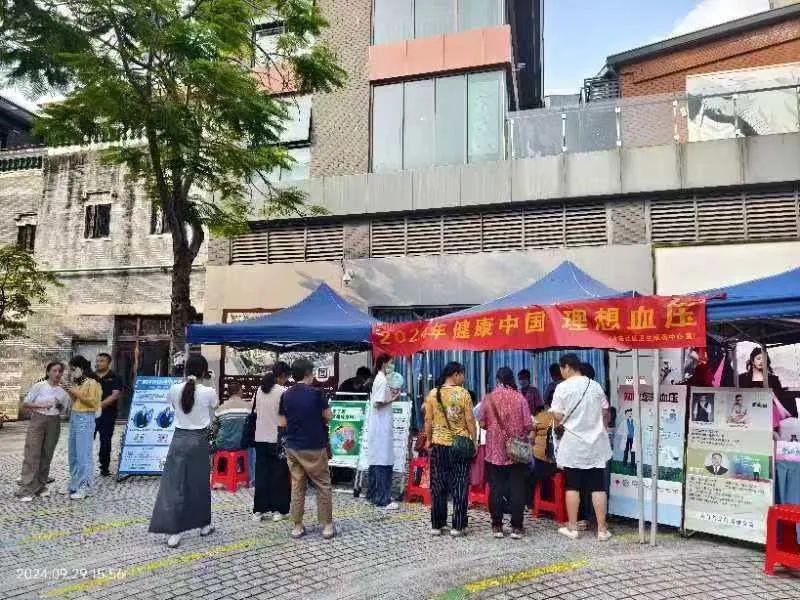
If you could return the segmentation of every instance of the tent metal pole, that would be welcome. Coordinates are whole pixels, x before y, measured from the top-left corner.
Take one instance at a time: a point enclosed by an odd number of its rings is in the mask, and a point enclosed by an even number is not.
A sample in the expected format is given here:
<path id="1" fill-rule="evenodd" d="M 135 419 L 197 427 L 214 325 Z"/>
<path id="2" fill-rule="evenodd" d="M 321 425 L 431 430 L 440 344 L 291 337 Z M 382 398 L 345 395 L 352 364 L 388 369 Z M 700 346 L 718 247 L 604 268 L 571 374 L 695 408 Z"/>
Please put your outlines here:
<path id="1" fill-rule="evenodd" d="M 633 386 L 634 398 L 635 430 L 636 466 L 637 472 L 638 494 L 639 539 L 640 543 L 645 544 L 645 538 L 644 503 L 642 439 L 641 399 L 640 394 L 639 351 L 635 349 L 632 354 L 633 360 Z"/>
<path id="2" fill-rule="evenodd" d="M 652 386 L 654 422 L 653 423 L 653 433 L 652 450 L 653 452 L 651 478 L 651 529 L 650 544 L 655 547 L 658 528 L 658 489 L 659 467 L 660 423 L 660 350 L 656 349 L 654 353 L 653 378 Z"/>
<path id="3" fill-rule="evenodd" d="M 487 391 L 487 360 L 486 351 L 482 351 L 481 354 L 480 368 L 481 386 L 480 390 L 481 394 L 477 402 L 481 402 L 486 395 Z"/>
<path id="4" fill-rule="evenodd" d="M 765 343 L 762 341 L 760 344 L 762 355 L 763 362 L 762 360 L 763 367 L 762 371 L 763 375 L 763 385 L 764 389 L 769 389 L 769 360 Z"/>
<path id="5" fill-rule="evenodd" d="M 734 339 L 732 346 L 732 360 L 731 358 L 733 373 L 733 387 L 738 388 L 739 386 L 738 381 L 739 377 L 738 362 L 737 343 Z"/>

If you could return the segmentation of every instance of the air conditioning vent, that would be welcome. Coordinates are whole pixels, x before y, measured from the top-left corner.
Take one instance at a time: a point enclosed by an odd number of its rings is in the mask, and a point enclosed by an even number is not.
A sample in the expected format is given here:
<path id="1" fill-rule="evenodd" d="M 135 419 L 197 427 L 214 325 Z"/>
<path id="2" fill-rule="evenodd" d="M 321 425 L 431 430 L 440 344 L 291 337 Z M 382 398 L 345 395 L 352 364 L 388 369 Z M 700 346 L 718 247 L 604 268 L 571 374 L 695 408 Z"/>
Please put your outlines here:
<path id="1" fill-rule="evenodd" d="M 558 204 L 554 205 L 543 205 L 527 210 L 524 215 L 525 231 L 524 248 L 529 249 L 539 249 L 561 247 L 565 246 L 565 214 L 563 205 Z"/>
<path id="2" fill-rule="evenodd" d="M 306 256 L 307 261 L 341 260 L 343 256 L 344 245 L 343 240 L 343 227 L 341 223 L 335 224 L 310 224 L 307 229 Z"/>
<path id="3" fill-rule="evenodd" d="M 698 198 L 697 203 L 698 240 L 702 242 L 745 239 L 745 220 L 744 199 L 742 195 L 730 197 L 716 197 Z"/>
<path id="4" fill-rule="evenodd" d="M 371 256 L 378 257 L 401 256 L 405 254 L 405 223 L 404 218 L 401 218 L 373 221 L 371 227 Z"/>
<path id="5" fill-rule="evenodd" d="M 566 246 L 587 246 L 604 245 L 608 243 L 605 203 L 566 205 Z"/>
<path id="6" fill-rule="evenodd" d="M 665 243 L 692 242 L 696 241 L 696 214 L 694 198 L 686 199 L 664 200 L 653 201 L 650 208 L 651 230 L 651 238 L 653 243 Z"/>
<path id="7" fill-rule="evenodd" d="M 232 240 L 231 247 L 231 264 L 252 264 L 265 262 L 268 252 L 268 236 L 266 231 L 259 231 L 237 236 Z"/>
<path id="8" fill-rule="evenodd" d="M 756 196 L 748 197 L 746 203 L 747 237 L 753 239 L 798 237 L 798 223 L 799 219 L 797 198 L 790 192 L 782 194 Z"/>
<path id="9" fill-rule="evenodd" d="M 275 263 L 303 262 L 305 258 L 305 228 L 302 226 L 288 226 L 269 230 L 268 239 L 268 245 L 269 249 L 268 262 Z"/>
<path id="10" fill-rule="evenodd" d="M 444 236 L 444 253 L 448 254 L 471 253 L 476 253 L 481 251 L 481 214 L 454 215 L 449 215 L 445 216 Z"/>
<path id="11" fill-rule="evenodd" d="M 523 246 L 523 215 L 520 210 L 483 214 L 482 243 L 483 251 L 506 251 L 521 250 Z"/>
<path id="12" fill-rule="evenodd" d="M 438 254 L 442 253 L 442 216 L 409 217 L 407 220 L 407 255 L 423 255 Z"/>

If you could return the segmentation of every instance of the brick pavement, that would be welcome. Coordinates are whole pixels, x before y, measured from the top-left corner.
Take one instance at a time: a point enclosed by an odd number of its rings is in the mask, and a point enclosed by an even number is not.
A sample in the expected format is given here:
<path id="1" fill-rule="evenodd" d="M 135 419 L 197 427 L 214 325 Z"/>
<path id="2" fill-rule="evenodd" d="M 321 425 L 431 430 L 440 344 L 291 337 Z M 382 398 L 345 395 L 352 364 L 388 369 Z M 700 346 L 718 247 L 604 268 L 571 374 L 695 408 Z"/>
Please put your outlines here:
<path id="1" fill-rule="evenodd" d="M 428 512 L 420 505 L 404 505 L 402 511 L 388 516 L 345 493 L 334 495 L 338 537 L 329 543 L 321 539 L 319 527 L 312 526 L 305 540 L 289 540 L 287 523 L 253 523 L 250 519 L 251 491 L 213 492 L 213 510 L 217 533 L 205 539 L 190 533 L 177 550 L 167 549 L 161 536 L 151 536 L 146 530 L 158 484 L 157 478 L 134 478 L 118 483 L 109 479 L 98 479 L 95 495 L 83 502 L 73 502 L 58 494 L 23 505 L 12 497 L 19 471 L 25 424 L 11 423 L 0 432 L 0 599 L 62 598 L 164 600 L 181 597 L 217 600 L 292 598 L 325 600 L 455 598 L 539 598 L 582 599 L 755 598 L 796 600 L 800 595 L 800 573 L 768 578 L 760 573 L 764 553 L 758 548 L 698 536 L 687 540 L 667 531 L 656 548 L 640 547 L 630 522 L 613 523 L 617 538 L 603 545 L 588 537 L 575 542 L 560 537 L 551 521 L 528 521 L 529 536 L 521 541 L 491 539 L 486 513 L 472 511 L 470 533 L 465 539 L 429 538 Z M 66 483 L 66 427 L 59 444 L 53 470 L 57 489 Z M 314 503 L 309 503 L 307 521 L 312 523 Z"/>

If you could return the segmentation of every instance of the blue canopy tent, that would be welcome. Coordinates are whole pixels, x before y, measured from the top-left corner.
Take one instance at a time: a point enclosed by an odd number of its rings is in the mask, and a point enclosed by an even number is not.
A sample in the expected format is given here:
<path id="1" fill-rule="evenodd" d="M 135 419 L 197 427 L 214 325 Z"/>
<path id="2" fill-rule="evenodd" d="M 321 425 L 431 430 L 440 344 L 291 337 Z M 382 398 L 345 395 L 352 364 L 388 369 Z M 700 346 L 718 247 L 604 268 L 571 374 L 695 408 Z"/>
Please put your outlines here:
<path id="1" fill-rule="evenodd" d="M 717 289 L 700 292 L 694 295 L 707 296 L 707 317 L 709 334 L 731 341 L 751 341 L 768 345 L 780 345 L 800 342 L 800 267 L 779 274 Z"/>
<path id="2" fill-rule="evenodd" d="M 187 330 L 187 344 L 225 344 L 237 347 L 257 347 L 279 352 L 298 351 L 357 351 L 369 349 L 372 326 L 377 321 L 345 300 L 327 285 L 323 283 L 311 294 L 293 306 L 252 320 L 223 324 L 190 325 Z"/>

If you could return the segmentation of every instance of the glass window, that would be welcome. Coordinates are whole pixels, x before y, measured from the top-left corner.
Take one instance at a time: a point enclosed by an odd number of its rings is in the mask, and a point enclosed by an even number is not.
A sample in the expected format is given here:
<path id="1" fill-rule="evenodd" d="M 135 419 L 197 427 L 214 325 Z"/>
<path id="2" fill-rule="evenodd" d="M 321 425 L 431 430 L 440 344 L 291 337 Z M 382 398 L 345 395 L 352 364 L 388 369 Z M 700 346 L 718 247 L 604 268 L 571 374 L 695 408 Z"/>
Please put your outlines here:
<path id="1" fill-rule="evenodd" d="M 373 87 L 372 157 L 373 171 L 378 172 L 384 171 L 399 170 L 403 168 L 402 156 L 403 148 L 403 84 L 393 84 Z"/>
<path id="2" fill-rule="evenodd" d="M 110 231 L 110 216 L 111 204 L 86 205 L 85 218 L 85 226 L 84 237 L 90 239 L 102 238 L 109 237 Z"/>
<path id="3" fill-rule="evenodd" d="M 35 242 L 36 224 L 26 224 L 18 226 L 17 245 L 31 253 L 35 250 Z"/>
<path id="4" fill-rule="evenodd" d="M 309 179 L 310 175 L 311 151 L 310 147 L 303 147 L 299 148 L 294 148 L 289 150 L 289 154 L 293 157 L 295 161 L 290 169 L 281 169 L 280 180 L 284 182 L 289 181 L 301 181 Z"/>
<path id="5" fill-rule="evenodd" d="M 435 145 L 434 112 L 434 79 L 424 80 L 405 83 L 404 114 L 403 158 L 403 166 L 405 170 L 433 164 Z"/>
<path id="6" fill-rule="evenodd" d="M 466 162 L 466 123 L 467 119 L 466 102 L 466 75 L 440 78 L 436 80 L 436 119 L 435 164 L 439 165 L 462 164 Z"/>
<path id="7" fill-rule="evenodd" d="M 504 79 L 502 71 L 468 74 L 468 162 L 499 160 L 503 158 L 503 134 L 504 102 Z"/>
<path id="8" fill-rule="evenodd" d="M 291 97 L 286 99 L 286 103 L 288 114 L 288 118 L 284 123 L 284 129 L 281 133 L 279 138 L 280 142 L 285 143 L 309 141 L 310 137 L 311 109 L 311 95 Z"/>
<path id="9" fill-rule="evenodd" d="M 502 16 L 504 0 L 459 0 L 458 5 L 458 31 L 465 31 L 480 28 L 497 26 L 503 24 L 505 20 Z"/>
<path id="10" fill-rule="evenodd" d="M 267 26 L 262 26 L 255 30 L 254 35 L 254 41 L 256 45 L 254 60 L 254 66 L 264 68 L 270 66 L 271 62 L 267 55 L 271 55 L 273 61 L 277 52 L 277 45 L 280 35 L 284 33 L 285 29 L 284 24 L 272 24 Z"/>
<path id="11" fill-rule="evenodd" d="M 414 28 L 414 38 L 421 38 L 445 34 L 455 31 L 456 23 L 456 4 L 455 0 L 426 0 L 422 2 L 418 1 L 415 3 Z"/>
<path id="12" fill-rule="evenodd" d="M 413 38 L 413 0 L 374 0 L 373 29 L 373 44 L 382 44 L 396 42 Z"/>

